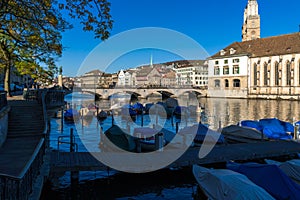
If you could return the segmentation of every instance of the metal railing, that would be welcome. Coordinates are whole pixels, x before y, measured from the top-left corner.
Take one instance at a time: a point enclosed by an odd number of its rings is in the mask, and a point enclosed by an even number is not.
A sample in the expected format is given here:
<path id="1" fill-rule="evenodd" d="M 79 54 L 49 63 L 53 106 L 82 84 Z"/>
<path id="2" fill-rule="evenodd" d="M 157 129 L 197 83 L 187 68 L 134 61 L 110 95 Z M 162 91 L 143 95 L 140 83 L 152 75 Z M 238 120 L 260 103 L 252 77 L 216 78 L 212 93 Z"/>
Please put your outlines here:
<path id="1" fill-rule="evenodd" d="M 7 106 L 7 92 L 1 92 L 0 95 L 0 110 L 5 107 Z"/>
<path id="2" fill-rule="evenodd" d="M 48 94 L 49 91 L 45 90 L 28 90 L 25 95 L 27 100 L 36 100 L 42 104 L 43 109 L 43 113 L 44 123 L 45 123 L 43 132 L 44 138 L 41 138 L 33 153 L 28 161 L 21 171 L 18 176 L 14 176 L 7 174 L 0 174 L 0 199 L 18 199 L 22 200 L 28 199 L 33 190 L 33 186 L 34 182 L 40 171 L 42 165 L 44 161 L 44 157 L 46 150 L 47 140 L 49 136 L 48 134 L 49 132 L 48 120 L 47 111 L 47 100 L 51 105 L 51 98 L 55 98 L 59 96 L 53 95 L 53 91 Z M 62 95 L 61 91 L 59 94 Z"/>
<path id="3" fill-rule="evenodd" d="M 31 158 L 27 163 L 21 172 L 18 176 L 13 176 L 6 174 L 0 174 L 0 199 L 13 199 L 24 200 L 28 199 L 29 196 L 32 191 L 33 187 L 33 183 L 38 174 L 39 174 L 39 170 L 43 162 L 43 157 L 45 150 L 45 146 L 44 139 L 42 138 L 39 143 L 36 147 L 34 152 L 31 157 Z"/>

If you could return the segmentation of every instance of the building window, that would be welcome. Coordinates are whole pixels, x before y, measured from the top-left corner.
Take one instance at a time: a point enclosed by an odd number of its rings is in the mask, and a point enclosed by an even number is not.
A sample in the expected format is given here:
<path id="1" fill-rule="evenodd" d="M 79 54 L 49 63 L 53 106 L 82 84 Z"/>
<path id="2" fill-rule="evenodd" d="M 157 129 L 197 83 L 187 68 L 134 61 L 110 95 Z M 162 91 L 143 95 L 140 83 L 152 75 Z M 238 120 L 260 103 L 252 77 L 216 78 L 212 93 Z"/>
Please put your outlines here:
<path id="1" fill-rule="evenodd" d="M 215 80 L 214 83 L 215 83 L 215 87 L 218 88 L 220 87 L 220 80 Z"/>
<path id="2" fill-rule="evenodd" d="M 229 66 L 224 66 L 223 69 L 223 75 L 228 75 L 229 73 Z"/>
<path id="3" fill-rule="evenodd" d="M 275 64 L 275 86 L 278 86 L 279 84 L 279 64 L 277 61 Z"/>
<path id="4" fill-rule="evenodd" d="M 229 83 L 228 79 L 225 79 L 225 88 L 228 88 L 229 87 Z"/>
<path id="5" fill-rule="evenodd" d="M 236 87 L 240 87 L 240 80 L 238 79 L 234 79 L 233 82 L 233 87 L 238 88 Z"/>
<path id="6" fill-rule="evenodd" d="M 224 60 L 224 64 L 228 64 L 228 60 Z"/>
<path id="7" fill-rule="evenodd" d="M 288 60 L 286 66 L 286 85 L 289 86 L 291 85 L 291 64 Z"/>
<path id="8" fill-rule="evenodd" d="M 299 58 L 298 65 L 298 83 L 300 86 L 300 60 Z"/>
<path id="9" fill-rule="evenodd" d="M 220 68 L 219 67 L 215 67 L 214 70 L 214 75 L 220 75 Z"/>
<path id="10" fill-rule="evenodd" d="M 257 65 L 255 62 L 253 69 L 253 85 L 256 86 L 257 86 L 257 76 L 258 72 L 257 69 Z"/>
<path id="11" fill-rule="evenodd" d="M 239 63 L 239 59 L 237 58 L 238 59 L 233 59 L 233 63 Z"/>
<path id="12" fill-rule="evenodd" d="M 239 66 L 238 65 L 234 65 L 233 68 L 233 74 L 239 74 Z"/>
<path id="13" fill-rule="evenodd" d="M 215 61 L 215 65 L 218 65 L 219 63 L 219 61 Z"/>
<path id="14" fill-rule="evenodd" d="M 268 86 L 268 64 L 266 63 L 264 63 L 264 75 L 263 73 L 264 77 L 264 85 L 267 86 Z"/>

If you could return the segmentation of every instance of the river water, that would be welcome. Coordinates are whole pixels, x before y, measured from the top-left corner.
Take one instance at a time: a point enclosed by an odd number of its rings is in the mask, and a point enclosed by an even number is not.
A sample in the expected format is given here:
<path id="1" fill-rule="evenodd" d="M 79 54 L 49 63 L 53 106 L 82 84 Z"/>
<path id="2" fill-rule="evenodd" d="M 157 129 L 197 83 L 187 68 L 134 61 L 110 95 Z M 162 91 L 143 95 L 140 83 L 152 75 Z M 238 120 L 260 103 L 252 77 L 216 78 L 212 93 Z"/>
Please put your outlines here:
<path id="1" fill-rule="evenodd" d="M 61 174 L 56 180 L 51 180 L 45 185 L 41 199 L 146 199 L 194 199 L 193 194 L 196 192 L 197 184 L 193 177 L 191 168 L 185 168 L 181 169 L 167 169 L 149 173 L 139 174 L 131 174 L 122 172 L 110 171 L 80 172 L 79 177 L 79 183 L 71 186 L 70 173 Z M 238 99 L 204 98 L 200 98 L 198 103 L 203 107 L 202 117 L 199 115 L 182 119 L 181 121 L 168 119 L 164 122 L 164 127 L 175 133 L 175 128 L 174 124 L 178 121 L 180 128 L 198 123 L 200 119 L 212 129 L 216 129 L 221 125 L 222 127 L 227 125 L 236 124 L 241 120 L 251 119 L 256 120 L 263 118 L 277 118 L 284 121 L 293 122 L 300 120 L 300 101 L 278 100 L 260 100 Z M 51 125 L 50 145 L 53 150 L 58 150 L 57 138 L 60 136 L 68 136 L 72 128 L 74 131 L 75 137 L 75 141 L 78 145 L 78 151 L 87 151 L 85 144 L 96 151 L 99 145 L 95 145 L 95 141 L 99 141 L 100 135 L 100 127 L 106 130 L 111 126 L 113 118 L 109 117 L 100 124 L 95 117 L 83 120 L 78 124 L 69 123 L 63 122 L 63 127 L 61 118 L 52 118 Z M 138 117 L 136 121 L 129 124 L 130 128 L 141 126 L 141 117 Z M 115 116 L 114 120 L 120 124 L 128 127 L 128 123 L 122 119 Z M 60 151 L 69 151 L 69 146 L 66 144 L 62 144 L 58 146 Z M 152 122 L 150 118 L 145 116 L 144 121 L 144 126 L 151 125 Z M 104 107 L 111 103 L 108 101 L 97 102 L 100 106 Z M 70 103 L 70 99 L 65 99 Z M 159 118 L 159 121 L 163 120 Z"/>

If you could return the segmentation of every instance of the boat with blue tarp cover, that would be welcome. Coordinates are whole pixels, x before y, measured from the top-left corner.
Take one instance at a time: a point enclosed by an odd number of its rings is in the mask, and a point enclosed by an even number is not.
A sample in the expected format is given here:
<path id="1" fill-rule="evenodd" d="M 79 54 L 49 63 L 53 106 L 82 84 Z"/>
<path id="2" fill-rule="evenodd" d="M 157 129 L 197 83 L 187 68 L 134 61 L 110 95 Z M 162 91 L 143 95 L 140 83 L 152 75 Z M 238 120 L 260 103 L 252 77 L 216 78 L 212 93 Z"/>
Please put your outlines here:
<path id="1" fill-rule="evenodd" d="M 242 164 L 230 162 L 231 163 L 227 163 L 227 168 L 236 172 L 243 174 L 249 178 L 252 182 L 259 186 L 263 188 L 271 195 L 276 199 L 284 199 L 295 200 L 299 199 L 300 195 L 300 186 L 290 179 L 279 167 L 275 165 L 266 164 L 250 163 L 246 163 Z"/>
<path id="2" fill-rule="evenodd" d="M 291 123 L 279 120 L 280 119 L 274 118 L 269 118 L 265 119 L 261 119 L 257 121 L 253 120 L 244 120 L 239 123 L 242 126 L 253 128 L 263 133 L 267 138 L 272 139 L 284 139 L 284 140 L 293 138 L 294 131 L 294 127 Z"/>

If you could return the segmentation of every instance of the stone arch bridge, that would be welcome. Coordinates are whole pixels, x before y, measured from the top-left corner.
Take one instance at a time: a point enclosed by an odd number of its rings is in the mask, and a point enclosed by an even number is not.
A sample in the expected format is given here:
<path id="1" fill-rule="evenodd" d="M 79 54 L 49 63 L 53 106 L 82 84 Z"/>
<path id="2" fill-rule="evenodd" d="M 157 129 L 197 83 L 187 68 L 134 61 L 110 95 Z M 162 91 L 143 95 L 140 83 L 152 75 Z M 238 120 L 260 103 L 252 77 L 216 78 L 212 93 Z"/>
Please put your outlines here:
<path id="1" fill-rule="evenodd" d="M 104 88 L 99 89 L 85 88 L 81 88 L 80 91 L 92 94 L 94 94 L 100 99 L 108 99 L 113 95 L 120 94 L 120 93 L 124 94 L 125 93 L 136 96 L 137 98 L 141 99 L 145 99 L 149 96 L 153 95 L 154 94 L 159 94 L 164 95 L 168 97 L 173 97 L 175 98 L 188 93 L 193 93 L 198 96 L 201 96 L 206 97 L 207 95 L 207 90 L 205 89 L 189 88 L 141 88 L 125 87 L 123 88 L 116 88 L 112 89 Z"/>

